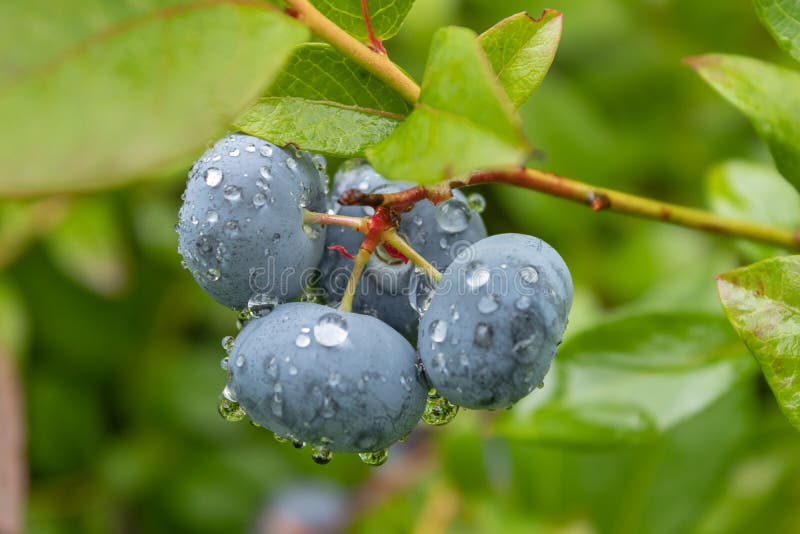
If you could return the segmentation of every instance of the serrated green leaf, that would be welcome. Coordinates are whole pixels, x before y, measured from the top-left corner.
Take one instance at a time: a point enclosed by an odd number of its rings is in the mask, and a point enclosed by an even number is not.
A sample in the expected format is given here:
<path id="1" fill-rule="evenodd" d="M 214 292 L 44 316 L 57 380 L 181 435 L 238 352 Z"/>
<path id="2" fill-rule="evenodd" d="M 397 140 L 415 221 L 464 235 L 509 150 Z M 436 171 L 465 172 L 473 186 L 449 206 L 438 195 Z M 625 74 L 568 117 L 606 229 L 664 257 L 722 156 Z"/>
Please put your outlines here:
<path id="1" fill-rule="evenodd" d="M 720 215 L 754 221 L 778 227 L 791 228 L 800 227 L 800 195 L 783 177 L 770 167 L 745 161 L 729 161 L 713 168 L 707 176 L 706 185 L 706 194 L 711 209 Z M 756 260 L 786 253 L 783 249 L 743 241 L 738 244 L 738 248 L 749 258 Z"/>
<path id="2" fill-rule="evenodd" d="M 115 209 L 109 198 L 98 197 L 88 197 L 75 202 L 67 215 L 47 236 L 45 240 L 48 251 L 53 260 L 66 274 L 91 290 L 105 296 L 117 295 L 126 288 L 129 278 L 129 253 L 123 232 L 115 215 Z"/>
<path id="3" fill-rule="evenodd" d="M 521 125 L 511 103 L 497 80 L 485 55 L 476 40 L 474 32 L 464 28 L 448 27 L 438 31 L 434 37 L 427 67 L 423 80 L 420 101 L 415 110 L 391 136 L 367 151 L 368 157 L 379 172 L 393 179 L 407 179 L 422 183 L 430 183 L 453 176 L 458 176 L 477 169 L 516 165 L 523 161 L 529 149 L 521 130 Z"/>
<path id="4" fill-rule="evenodd" d="M 560 39 L 562 27 L 562 14 L 554 10 L 545 10 L 539 19 L 535 19 L 526 13 L 519 13 L 503 20 L 479 36 L 479 41 L 491 63 L 494 70 L 513 104 L 517 107 L 521 106 L 539 86 L 547 73 L 553 61 Z"/>
<path id="5" fill-rule="evenodd" d="M 784 414 L 796 428 L 800 429 L 800 381 L 796 380 L 800 372 L 800 256 L 788 256 L 765 260 L 721 275 L 718 279 L 718 288 L 725 311 L 734 327 L 757 361 Z"/>
<path id="6" fill-rule="evenodd" d="M 370 20 L 374 34 L 380 40 L 386 40 L 394 36 L 400 29 L 408 13 L 413 5 L 414 0 L 367 0 L 367 7 Z M 362 8 L 362 0 L 311 0 L 316 8 L 328 18 L 353 36 L 366 42 L 369 38 Z"/>
<path id="7" fill-rule="evenodd" d="M 150 2 L 146 8 L 119 7 L 113 2 L 72 3 L 66 17 L 53 16 L 52 8 L 37 2 L 31 9 L 26 2 L 4 2 L 0 19 L 25 21 L 11 31 L 14 49 L 41 46 L 43 50 L 15 53 L 0 77 L 0 156 L 6 168 L 0 179 L 0 193 L 17 195 L 106 187 L 129 181 L 168 164 L 181 162 L 223 131 L 235 115 L 271 81 L 294 46 L 306 38 L 308 29 L 265 4 L 228 0 L 181 2 L 165 0 Z M 49 45 L 42 31 L 29 31 L 39 23 L 50 31 L 59 47 Z"/>
<path id="8" fill-rule="evenodd" d="M 800 61 L 800 3 L 795 0 L 755 0 L 756 11 L 760 19 L 779 45 L 792 55 L 796 60 Z"/>
<path id="9" fill-rule="evenodd" d="M 533 394 L 508 413 L 501 415 L 497 421 L 497 430 L 505 436 L 528 441 L 589 446 L 638 443 L 662 434 L 711 405 L 755 371 L 755 366 L 723 319 L 708 313 L 654 313 L 615 320 L 580 333 L 563 345 L 544 390 Z"/>
<path id="10" fill-rule="evenodd" d="M 305 149 L 341 157 L 361 156 L 365 147 L 375 144 L 390 134 L 410 111 L 410 105 L 383 82 L 329 46 L 322 44 L 307 44 L 299 47 L 268 91 L 268 97 L 262 99 L 236 120 L 235 125 L 243 131 L 283 145 L 291 142 Z"/>
<path id="11" fill-rule="evenodd" d="M 748 117 L 760 135 L 768 144 L 779 171 L 796 188 L 800 188 L 800 73 L 772 65 L 752 58 L 728 55 L 704 55 L 686 60 L 710 85 Z"/>

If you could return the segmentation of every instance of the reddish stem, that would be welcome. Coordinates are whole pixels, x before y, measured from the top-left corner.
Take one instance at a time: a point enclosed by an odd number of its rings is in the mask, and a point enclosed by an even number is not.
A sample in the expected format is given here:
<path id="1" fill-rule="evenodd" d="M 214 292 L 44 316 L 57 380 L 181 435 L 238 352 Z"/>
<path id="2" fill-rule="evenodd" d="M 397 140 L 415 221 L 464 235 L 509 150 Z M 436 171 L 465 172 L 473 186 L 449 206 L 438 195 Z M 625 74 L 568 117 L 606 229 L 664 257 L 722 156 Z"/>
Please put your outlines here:
<path id="1" fill-rule="evenodd" d="M 386 50 L 383 46 L 381 41 L 376 36 L 373 29 L 371 19 L 368 12 L 367 0 L 361 0 L 361 5 L 363 16 L 368 34 L 369 40 L 371 44 L 371 48 L 376 52 L 382 54 L 386 54 Z"/>

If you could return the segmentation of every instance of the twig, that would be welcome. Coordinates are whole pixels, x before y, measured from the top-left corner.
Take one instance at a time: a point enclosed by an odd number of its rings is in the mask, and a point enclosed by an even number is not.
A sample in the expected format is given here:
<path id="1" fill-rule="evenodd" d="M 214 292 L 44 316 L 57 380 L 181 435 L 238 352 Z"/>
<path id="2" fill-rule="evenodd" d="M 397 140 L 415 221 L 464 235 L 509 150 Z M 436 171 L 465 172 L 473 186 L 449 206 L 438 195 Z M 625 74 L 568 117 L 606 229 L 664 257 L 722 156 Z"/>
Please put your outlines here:
<path id="1" fill-rule="evenodd" d="M 383 232 L 383 240 L 388 243 L 410 260 L 428 276 L 437 283 L 441 280 L 442 274 L 419 253 L 412 247 L 392 228 Z"/>

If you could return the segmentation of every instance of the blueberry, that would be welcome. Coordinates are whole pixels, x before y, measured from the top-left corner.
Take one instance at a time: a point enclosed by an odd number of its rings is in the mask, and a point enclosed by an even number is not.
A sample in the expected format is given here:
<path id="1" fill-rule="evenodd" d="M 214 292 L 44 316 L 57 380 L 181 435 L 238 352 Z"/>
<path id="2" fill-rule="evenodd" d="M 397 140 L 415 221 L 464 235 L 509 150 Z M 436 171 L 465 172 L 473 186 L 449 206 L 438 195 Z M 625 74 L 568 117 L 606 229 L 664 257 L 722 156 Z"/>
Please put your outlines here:
<path id="1" fill-rule="evenodd" d="M 325 240 L 323 227 L 302 225 L 302 207 L 323 212 L 326 206 L 324 175 L 317 168 L 317 156 L 289 149 L 283 149 L 255 137 L 237 133 L 223 138 L 197 160 L 190 171 L 177 226 L 179 237 L 178 249 L 187 267 L 201 287 L 220 303 L 241 310 L 255 294 L 288 301 L 300 294 L 311 272 L 319 264 Z"/>
<path id="2" fill-rule="evenodd" d="M 555 250 L 540 239 L 520 234 L 501 234 L 483 239 L 463 250 L 445 271 L 420 322 L 418 348 L 430 382 L 440 394 L 455 404 L 470 408 L 505 408 L 524 397 L 544 379 L 564 332 L 573 294 L 573 286 L 568 268 Z"/>
<path id="3" fill-rule="evenodd" d="M 414 350 L 406 340 L 386 324 L 373 317 L 340 311 L 314 303 L 298 302 L 279 306 L 269 315 L 252 320 L 240 332 L 229 358 L 232 386 L 238 401 L 252 420 L 281 436 L 310 444 L 314 451 L 367 452 L 380 451 L 408 434 L 421 417 L 425 407 L 427 388 L 422 381 Z"/>
<path id="4" fill-rule="evenodd" d="M 418 202 L 410 212 L 403 214 L 399 231 L 435 268 L 444 269 L 460 249 L 486 236 L 486 231 L 479 214 L 470 208 L 463 194 L 456 190 L 453 199 L 436 206 L 426 199 Z M 414 289 L 415 268 L 413 264 L 394 257 L 380 245 L 363 272 L 353 305 L 355 311 L 376 316 L 410 339 L 416 339 L 420 314 L 410 305 L 410 294 Z M 333 194 L 340 194 L 351 188 L 377 193 L 385 193 L 401 191 L 416 186 L 411 182 L 388 182 L 373 170 L 367 162 L 351 163 L 334 177 Z M 354 262 L 334 250 L 327 249 L 320 265 L 322 274 L 321 285 L 328 299 L 337 302 L 343 295 Z M 341 245 L 351 254 L 355 256 L 364 236 L 351 228 L 328 228 L 326 247 Z M 372 214 L 372 209 L 359 206 L 344 206 L 338 211 L 342 214 L 361 217 Z"/>

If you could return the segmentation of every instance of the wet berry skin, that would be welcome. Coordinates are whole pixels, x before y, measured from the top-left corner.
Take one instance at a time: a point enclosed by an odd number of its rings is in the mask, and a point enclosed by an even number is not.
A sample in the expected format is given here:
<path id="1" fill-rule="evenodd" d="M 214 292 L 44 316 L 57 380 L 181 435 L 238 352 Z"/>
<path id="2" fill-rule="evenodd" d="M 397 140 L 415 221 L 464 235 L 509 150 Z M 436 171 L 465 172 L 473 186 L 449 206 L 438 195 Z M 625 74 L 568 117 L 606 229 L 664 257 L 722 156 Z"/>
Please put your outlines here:
<path id="1" fill-rule="evenodd" d="M 519 234 L 500 234 L 483 239 L 463 250 L 444 272 L 419 327 L 418 349 L 430 382 L 442 396 L 457 405 L 475 409 L 495 409 L 509 407 L 529 393 L 543 381 L 564 333 L 573 294 L 572 280 L 566 264 L 554 249 L 538 238 Z"/>
<path id="2" fill-rule="evenodd" d="M 242 134 L 233 134 L 220 140 L 197 160 L 190 171 L 176 229 L 179 235 L 178 251 L 198 284 L 219 303 L 235 309 L 245 308 L 250 298 L 259 293 L 285 302 L 299 295 L 320 261 L 325 239 L 325 229 L 318 226 L 304 226 L 302 222 L 302 207 L 315 211 L 325 211 L 325 177 L 310 154 L 278 147 L 260 139 Z"/>
<path id="3" fill-rule="evenodd" d="M 250 321 L 240 333 L 229 356 L 231 382 L 239 403 L 253 421 L 281 436 L 336 452 L 368 452 L 381 450 L 409 434 L 422 415 L 426 403 L 427 387 L 423 382 L 414 349 L 400 334 L 374 317 L 340 311 L 318 304 L 298 302 L 279 306 L 269 315 Z"/>

